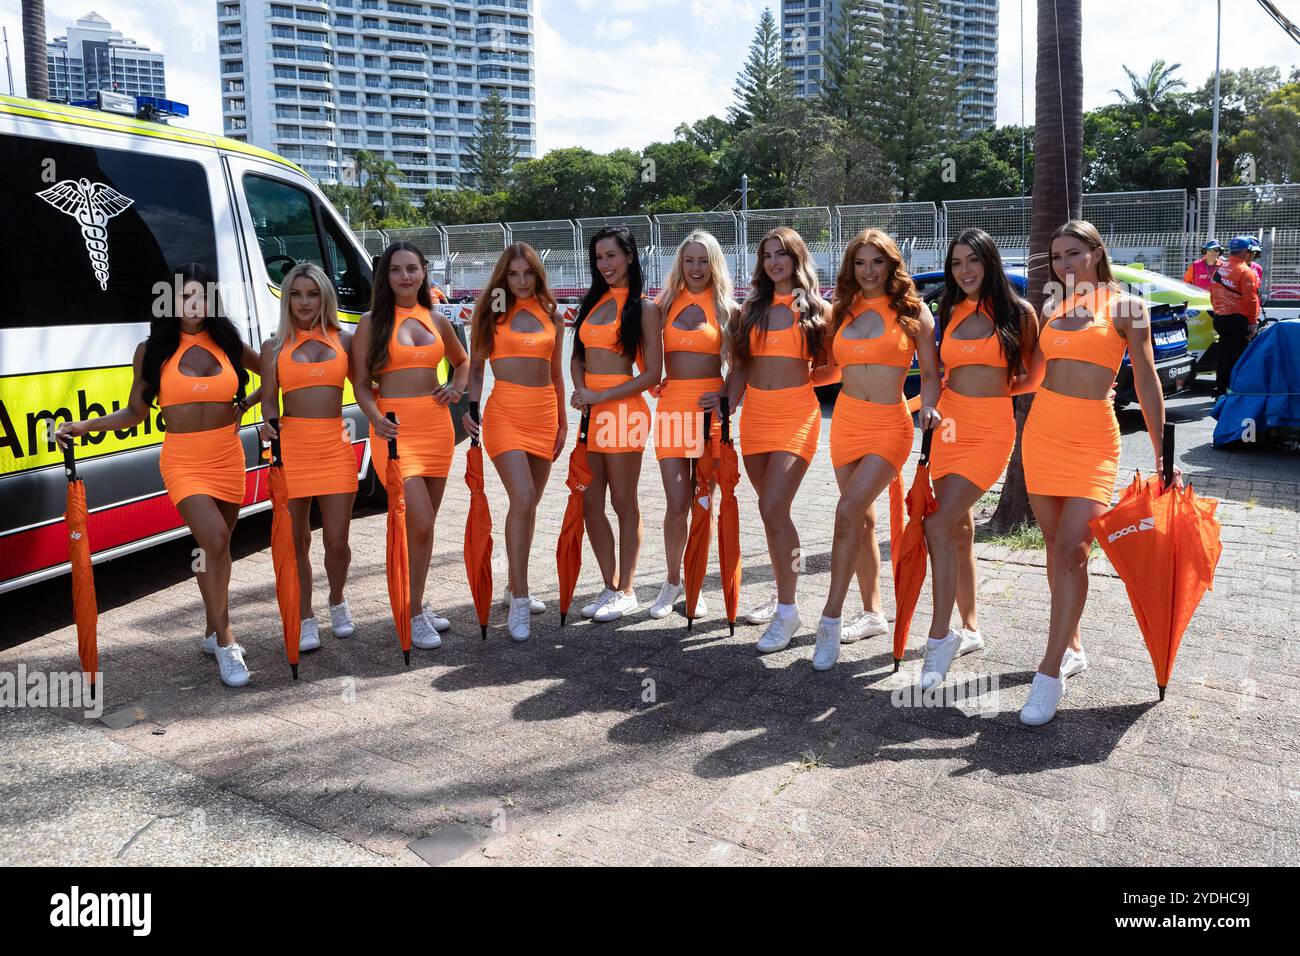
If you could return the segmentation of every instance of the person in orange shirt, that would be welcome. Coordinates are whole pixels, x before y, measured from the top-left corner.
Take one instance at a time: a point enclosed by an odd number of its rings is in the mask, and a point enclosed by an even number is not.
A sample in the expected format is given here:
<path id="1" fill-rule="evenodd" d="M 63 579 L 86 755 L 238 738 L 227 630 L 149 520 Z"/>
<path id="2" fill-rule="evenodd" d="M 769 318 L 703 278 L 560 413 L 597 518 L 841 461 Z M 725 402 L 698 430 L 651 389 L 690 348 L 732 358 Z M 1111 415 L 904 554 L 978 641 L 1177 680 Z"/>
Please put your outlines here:
<path id="1" fill-rule="evenodd" d="M 430 279 L 429 288 L 430 292 L 430 296 L 434 304 L 445 304 L 449 302 L 449 298 L 434 280 Z"/>
<path id="2" fill-rule="evenodd" d="M 1217 240 L 1208 240 L 1202 248 L 1202 257 L 1189 265 L 1182 281 L 1208 291 L 1211 287 L 1213 274 L 1219 265 L 1222 246 Z"/>
<path id="3" fill-rule="evenodd" d="M 1216 270 L 1211 290 L 1211 307 L 1214 314 L 1213 325 L 1218 337 L 1218 359 L 1214 397 L 1219 398 L 1229 390 L 1232 371 L 1249 341 L 1251 326 L 1256 323 L 1260 312 L 1257 277 L 1251 266 L 1250 237 L 1238 236 L 1229 241 L 1229 259 Z"/>

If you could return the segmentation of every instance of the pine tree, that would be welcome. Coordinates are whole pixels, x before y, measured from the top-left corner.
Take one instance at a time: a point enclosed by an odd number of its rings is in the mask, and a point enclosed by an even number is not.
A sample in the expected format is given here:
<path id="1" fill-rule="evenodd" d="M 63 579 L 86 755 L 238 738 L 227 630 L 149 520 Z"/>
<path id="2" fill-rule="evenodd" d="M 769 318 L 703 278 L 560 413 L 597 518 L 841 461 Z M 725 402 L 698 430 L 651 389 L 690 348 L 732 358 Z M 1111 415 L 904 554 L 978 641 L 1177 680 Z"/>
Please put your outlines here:
<path id="1" fill-rule="evenodd" d="M 520 147 L 512 135 L 509 108 L 499 90 L 494 89 L 485 102 L 483 110 L 475 126 L 475 137 L 467 152 L 466 167 L 472 177 L 475 188 L 484 193 L 493 193 L 505 190 L 509 174 L 518 157 Z"/>
<path id="2" fill-rule="evenodd" d="M 733 92 L 736 102 L 730 109 L 728 118 L 738 133 L 755 126 L 771 122 L 788 110 L 790 101 L 795 100 L 793 75 L 785 65 L 780 33 L 770 9 L 765 7 L 751 44 L 748 59 L 736 82 Z"/>

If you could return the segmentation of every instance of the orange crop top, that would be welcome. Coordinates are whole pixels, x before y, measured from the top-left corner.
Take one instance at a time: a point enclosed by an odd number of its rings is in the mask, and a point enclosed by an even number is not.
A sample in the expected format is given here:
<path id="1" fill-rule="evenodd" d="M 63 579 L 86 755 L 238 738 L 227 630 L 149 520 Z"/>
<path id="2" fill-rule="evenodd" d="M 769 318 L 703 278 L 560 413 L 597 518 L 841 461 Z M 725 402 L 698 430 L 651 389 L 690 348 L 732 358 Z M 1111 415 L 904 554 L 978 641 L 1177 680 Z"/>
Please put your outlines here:
<path id="1" fill-rule="evenodd" d="M 493 343 L 489 359 L 499 359 L 519 357 L 551 360 L 556 336 L 556 329 L 540 302 L 534 296 L 524 299 L 516 299 L 503 319 L 497 320 L 493 332 Z M 542 327 L 539 331 L 523 332 L 513 330 L 510 323 L 519 311 L 526 311 L 536 318 Z"/>
<path id="2" fill-rule="evenodd" d="M 181 332 L 178 348 L 161 366 L 158 402 L 160 407 L 199 402 L 232 403 L 238 391 L 238 377 L 226 354 L 205 330 L 196 334 Z M 214 375 L 198 376 L 183 373 L 179 367 L 179 363 L 187 351 L 195 347 L 201 348 L 214 357 L 221 367 Z"/>
<path id="3" fill-rule="evenodd" d="M 1083 294 L 1075 293 L 1054 311 L 1039 335 L 1039 345 L 1045 360 L 1066 359 L 1085 362 L 1108 368 L 1117 374 L 1127 349 L 1127 343 L 1115 327 L 1112 312 L 1113 303 L 1120 294 L 1117 290 L 1104 286 Z M 1081 329 L 1072 331 L 1056 328 L 1052 324 L 1057 318 L 1069 315 L 1080 309 L 1090 317 L 1090 324 Z"/>
<path id="4" fill-rule="evenodd" d="M 441 337 L 438 333 L 428 309 L 418 304 L 412 307 L 396 307 L 393 328 L 389 343 L 388 358 L 384 367 L 380 370 L 381 374 L 412 368 L 437 368 L 445 355 L 445 347 Z M 397 337 L 398 332 L 404 322 L 413 317 L 436 337 L 433 342 L 417 346 L 400 344 Z"/>
<path id="5" fill-rule="evenodd" d="M 881 365 L 909 369 L 916 351 L 915 341 L 899 324 L 889 296 L 885 295 L 868 298 L 857 295 L 850 306 L 849 315 L 837 331 L 832 344 L 832 352 L 835 363 L 840 366 L 859 365 Z M 865 312 L 874 312 L 882 318 L 883 334 L 869 338 L 846 337 L 845 332 L 853 319 Z"/>
<path id="6" fill-rule="evenodd" d="M 296 330 L 295 338 L 281 348 L 277 357 L 276 374 L 280 392 L 284 394 L 306 387 L 330 386 L 342 389 L 348 373 L 349 361 L 338 333 L 332 329 L 314 328 L 309 331 Z M 307 341 L 317 341 L 333 349 L 334 355 L 330 358 L 317 362 L 295 360 L 292 353 Z"/>
<path id="7" fill-rule="evenodd" d="M 750 348 L 752 357 L 781 357 L 801 359 L 810 362 L 811 357 L 808 351 L 806 337 L 798 321 L 800 313 L 794 304 L 795 297 L 793 293 L 787 294 L 774 294 L 771 307 L 786 306 L 794 313 L 795 320 L 789 328 L 778 330 L 768 330 L 765 334 L 756 326 L 751 330 L 750 341 Z"/>
<path id="8" fill-rule="evenodd" d="M 992 320 L 992 308 L 986 303 L 975 303 L 968 299 L 964 299 L 953 307 L 940 347 L 940 357 L 946 373 L 957 367 L 972 365 L 981 365 L 1002 368 L 1007 368 L 1007 359 L 996 331 L 987 337 L 976 339 L 960 339 L 953 336 L 955 329 L 968 317 L 978 311 Z"/>
<path id="9" fill-rule="evenodd" d="M 579 332 L 579 338 L 585 348 L 602 349 L 622 354 L 621 338 L 621 319 L 630 292 L 629 287 L 610 287 L 604 295 L 598 300 L 582 323 Z M 611 323 L 600 325 L 594 324 L 587 320 L 606 302 L 611 300 L 616 304 L 615 318 Z"/>
<path id="10" fill-rule="evenodd" d="M 709 287 L 697 294 L 684 289 L 672 300 L 667 317 L 667 322 L 663 329 L 663 352 L 687 352 L 700 354 L 717 355 L 721 354 L 722 332 L 717 320 L 713 288 Z M 705 315 L 705 324 L 695 329 L 687 330 L 674 326 L 673 321 L 690 305 L 697 305 Z"/>

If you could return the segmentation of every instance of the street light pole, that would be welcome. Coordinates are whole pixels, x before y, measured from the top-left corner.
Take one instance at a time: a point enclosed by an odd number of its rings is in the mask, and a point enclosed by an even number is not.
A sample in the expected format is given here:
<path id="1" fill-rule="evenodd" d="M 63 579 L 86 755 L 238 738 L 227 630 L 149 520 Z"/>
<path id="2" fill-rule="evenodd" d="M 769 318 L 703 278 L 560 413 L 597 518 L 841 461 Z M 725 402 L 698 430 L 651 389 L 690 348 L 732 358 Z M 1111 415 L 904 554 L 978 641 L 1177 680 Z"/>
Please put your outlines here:
<path id="1" fill-rule="evenodd" d="M 1215 231 L 1217 206 L 1217 193 L 1219 178 L 1218 155 L 1220 107 L 1220 53 L 1221 31 L 1221 8 L 1222 0 L 1216 0 L 1216 65 L 1214 77 L 1214 87 L 1212 133 L 1211 177 L 1209 200 L 1210 207 L 1207 219 L 1206 241 L 1213 239 Z"/>

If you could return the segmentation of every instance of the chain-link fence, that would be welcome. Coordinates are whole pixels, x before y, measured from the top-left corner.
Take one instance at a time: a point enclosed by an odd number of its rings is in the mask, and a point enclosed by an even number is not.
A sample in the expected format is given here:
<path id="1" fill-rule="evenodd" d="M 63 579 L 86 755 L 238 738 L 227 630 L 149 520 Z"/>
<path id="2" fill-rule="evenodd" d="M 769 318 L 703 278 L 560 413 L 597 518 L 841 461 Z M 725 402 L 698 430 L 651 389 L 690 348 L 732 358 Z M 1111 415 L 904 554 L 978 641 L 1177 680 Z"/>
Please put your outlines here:
<path id="1" fill-rule="evenodd" d="M 869 228 L 880 229 L 899 242 L 910 238 L 919 239 L 934 239 L 940 235 L 940 221 L 937 205 L 929 202 L 888 203 L 842 206 L 836 207 L 836 219 L 838 223 L 837 240 L 842 245 L 846 245 L 860 232 Z"/>
<path id="2" fill-rule="evenodd" d="M 741 213 L 743 228 L 743 242 L 741 272 L 737 282 L 738 292 L 747 292 L 757 260 L 757 246 L 768 231 L 780 226 L 788 227 L 799 233 L 807 246 L 817 271 L 819 284 L 823 288 L 828 288 L 833 284 L 841 248 L 835 237 L 833 218 L 830 207 L 790 207 L 769 209 L 752 209 Z"/>
<path id="3" fill-rule="evenodd" d="M 678 248 L 689 235 L 697 230 L 709 232 L 719 241 L 734 284 L 742 277 L 743 248 L 741 242 L 741 222 L 735 213 L 726 211 L 663 214 L 655 217 L 656 236 L 654 245 L 656 250 L 656 267 L 660 285 L 666 280 Z"/>
<path id="4" fill-rule="evenodd" d="M 943 203 L 945 233 L 948 238 L 956 237 L 968 229 L 979 228 L 992 236 L 999 246 L 1023 247 L 1027 245 L 1032 219 L 1032 203 L 1029 197 L 1004 197 L 1006 198 L 950 200 Z"/>
<path id="5" fill-rule="evenodd" d="M 1188 198 L 1185 190 L 1162 190 L 1160 191 L 1096 193 L 1083 195 L 1083 218 L 1095 225 L 1104 238 L 1134 234 L 1187 232 Z"/>

